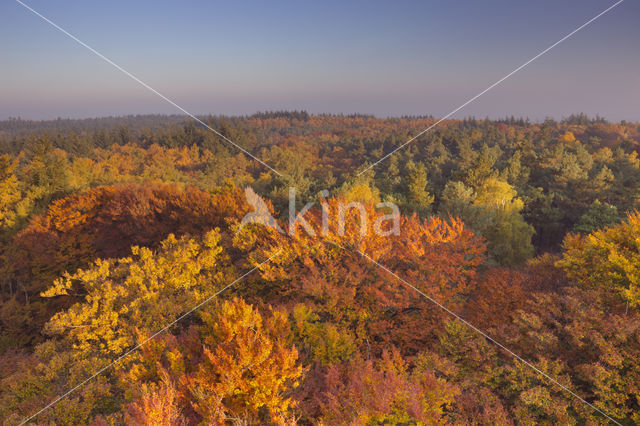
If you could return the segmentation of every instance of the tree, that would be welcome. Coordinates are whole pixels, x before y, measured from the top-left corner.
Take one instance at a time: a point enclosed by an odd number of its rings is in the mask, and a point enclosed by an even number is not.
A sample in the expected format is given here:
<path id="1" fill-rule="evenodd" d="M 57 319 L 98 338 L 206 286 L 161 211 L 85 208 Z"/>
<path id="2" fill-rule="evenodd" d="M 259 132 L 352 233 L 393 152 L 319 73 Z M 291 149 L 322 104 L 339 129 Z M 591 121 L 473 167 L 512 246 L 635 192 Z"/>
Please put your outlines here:
<path id="1" fill-rule="evenodd" d="M 140 399 L 127 405 L 124 418 L 126 424 L 138 426 L 184 426 L 188 422 L 182 414 L 178 403 L 179 397 L 175 384 L 171 382 L 171 379 L 165 373 L 162 384 L 155 390 L 147 388 Z"/>
<path id="2" fill-rule="evenodd" d="M 567 144 L 571 144 L 576 142 L 576 139 L 574 135 L 571 131 L 566 131 L 563 135 L 559 137 L 559 141 Z"/>
<path id="3" fill-rule="evenodd" d="M 473 189 L 467 186 L 463 182 L 455 181 L 449 181 L 446 185 L 442 193 L 442 197 L 440 203 L 440 212 L 454 217 L 465 218 L 470 212 L 470 207 L 475 200 L 476 196 Z"/>
<path id="4" fill-rule="evenodd" d="M 371 352 L 379 354 L 381 349 L 393 344 L 407 354 L 413 354 L 434 339 L 434 331 L 441 323 L 444 314 L 416 292 L 398 290 L 404 286 L 362 257 L 358 251 L 389 268 L 411 282 L 435 299 L 458 309 L 470 292 L 478 266 L 484 262 L 485 246 L 460 220 L 431 217 L 422 220 L 415 215 L 400 218 L 400 235 L 381 236 L 374 231 L 373 221 L 369 220 L 365 232 L 361 232 L 358 214 L 346 217 L 346 232 L 342 235 L 333 228 L 327 234 L 311 237 L 301 232 L 292 237 L 275 232 L 260 234 L 258 230 L 245 229 L 236 236 L 236 247 L 266 256 L 279 246 L 281 253 L 261 271 L 264 280 L 260 286 L 250 286 L 247 297 L 251 300 L 264 300 L 270 303 L 305 303 L 311 311 L 296 317 L 302 324 L 297 325 L 302 346 L 317 353 L 324 361 L 347 358 L 354 352 L 349 348 L 368 342 Z M 321 227 L 322 213 L 314 209 L 309 216 L 309 223 L 317 230 Z M 314 337 L 319 329 L 326 332 L 332 346 L 320 345 Z M 328 209 L 335 214 L 341 200 L 328 200 Z M 374 217 L 378 214 L 372 206 L 367 206 L 367 217 Z"/>
<path id="5" fill-rule="evenodd" d="M 221 422 L 237 419 L 244 419 L 250 422 L 287 422 L 295 403 L 290 396 L 290 391 L 298 386 L 304 369 L 297 364 L 298 354 L 296 348 L 290 346 L 290 328 L 286 314 L 272 310 L 265 316 L 239 298 L 222 304 L 218 311 L 212 314 L 206 313 L 201 316 L 204 322 L 202 331 L 207 333 L 204 339 L 203 360 L 196 372 L 187 379 L 189 392 L 195 410 L 205 422 Z"/>
<path id="6" fill-rule="evenodd" d="M 38 411 L 49 402 L 53 401 L 71 388 L 81 384 L 84 380 L 94 374 L 98 366 L 107 364 L 106 360 L 99 358 L 87 358 L 76 353 L 64 342 L 49 340 L 37 346 L 32 354 L 22 353 L 20 359 L 11 374 L 4 375 L 0 381 L 0 416 L 6 424 L 19 424 L 27 417 Z M 99 376 L 77 390 L 70 398 L 66 398 L 42 413 L 34 420 L 43 423 L 88 424 L 96 413 L 107 411 L 115 403 L 112 387 L 107 377 Z"/>
<path id="7" fill-rule="evenodd" d="M 325 384 L 320 401 L 323 423 L 330 424 L 346 423 L 355 425 L 378 424 L 411 424 L 415 423 L 434 424 L 446 423 L 449 418 L 446 412 L 446 407 L 453 402 L 459 390 L 427 369 L 417 368 L 410 371 L 406 362 L 396 350 L 383 352 L 381 359 L 375 360 L 364 360 L 360 356 L 347 363 L 331 366 L 326 373 Z"/>
<path id="8" fill-rule="evenodd" d="M 465 318 L 476 326 L 485 328 L 498 326 L 504 323 L 505 319 L 513 312 L 523 308 L 527 299 L 525 293 L 527 285 L 531 278 L 528 274 L 515 270 L 504 268 L 491 268 L 478 277 L 475 281 L 475 285 L 466 305 L 466 313 Z"/>
<path id="9" fill-rule="evenodd" d="M 600 290 L 604 298 L 612 290 L 632 307 L 640 307 L 640 240 L 640 213 L 632 213 L 620 224 L 585 235 L 576 234 L 566 236 L 563 246 L 564 250 L 563 257 L 557 264 L 567 272 L 569 277 L 586 288 L 592 288 Z"/>
<path id="10" fill-rule="evenodd" d="M 523 262 L 533 254 L 533 247 L 530 240 L 534 232 L 533 227 L 526 223 L 520 213 L 524 205 L 514 188 L 506 182 L 495 178 L 488 178 L 479 186 L 474 191 L 460 182 L 450 182 L 445 188 L 441 205 L 441 212 L 450 215 L 458 215 L 470 227 L 487 240 L 488 253 L 493 260 L 503 265 L 515 265 Z"/>
<path id="11" fill-rule="evenodd" d="M 602 203 L 597 199 L 591 206 L 589 210 L 583 215 L 578 223 L 573 228 L 574 232 L 586 234 L 611 226 L 621 221 L 622 219 L 618 214 L 617 207 L 606 203 Z"/>
<path id="12" fill-rule="evenodd" d="M 344 182 L 340 188 L 337 195 L 341 198 L 348 202 L 353 201 L 365 204 L 375 204 L 380 202 L 380 192 L 373 182 L 373 174 L 370 172 L 362 175 L 350 182 L 348 181 Z"/>
<path id="13" fill-rule="evenodd" d="M 473 153 L 476 157 L 473 162 L 466 171 L 464 175 L 464 183 L 467 185 L 475 188 L 481 186 L 486 180 L 496 178 L 497 174 L 498 174 L 494 167 L 496 160 L 496 154 L 486 145 L 484 145 L 479 153 Z"/>
<path id="14" fill-rule="evenodd" d="M 52 286 L 42 294 L 43 298 L 67 295 L 81 299 L 67 310 L 55 314 L 45 326 L 45 333 L 63 336 L 71 342 L 76 349 L 87 354 L 98 353 L 109 356 L 117 356 L 143 339 L 143 335 L 156 331 L 213 293 L 223 278 L 221 271 L 224 259 L 218 231 L 214 230 L 204 235 L 201 240 L 183 237 L 179 241 L 172 235 L 162 242 L 160 249 L 155 253 L 151 249 L 134 246 L 130 257 L 111 260 L 97 260 L 91 268 L 66 275 L 56 280 Z"/>
<path id="15" fill-rule="evenodd" d="M 637 378 L 640 373 L 640 349 L 637 311 L 625 314 L 623 309 L 612 310 L 607 300 L 596 290 L 567 285 L 558 291 L 533 293 L 523 308 L 512 312 L 500 327 L 492 330 L 498 341 L 509 342 L 511 349 L 621 423 L 635 424 L 639 421 L 640 397 L 637 388 Z M 571 423 L 607 422 L 601 415 L 574 398 L 569 398 L 557 388 L 541 381 L 532 371 L 521 364 L 516 364 L 505 370 L 504 376 L 491 380 L 521 421 L 547 421 Z M 494 369 L 499 376 L 504 373 Z"/>
<path id="16" fill-rule="evenodd" d="M 407 191 L 407 204 L 410 209 L 417 212 L 422 216 L 429 212 L 434 199 L 434 198 L 427 190 L 428 185 L 427 170 L 423 164 L 418 164 L 413 166 L 408 176 Z"/>
<path id="17" fill-rule="evenodd" d="M 29 140 L 26 146 L 26 164 L 21 170 L 22 178 L 34 191 L 39 193 L 42 200 L 46 202 L 50 201 L 52 197 L 69 189 L 67 172 L 68 166 L 68 156 L 66 152 L 60 149 L 55 148 L 48 136 L 44 136 Z"/>
<path id="18" fill-rule="evenodd" d="M 0 156 L 0 238 L 6 229 L 14 225 L 20 213 L 16 210 L 22 198 L 22 194 L 20 190 L 18 178 L 14 174 L 16 165 L 7 154 Z"/>
<path id="19" fill-rule="evenodd" d="M 301 303 L 295 306 L 293 310 L 294 324 L 294 335 L 301 348 L 310 352 L 309 359 L 325 364 L 331 364 L 336 362 L 348 360 L 356 353 L 357 347 L 355 343 L 357 339 L 348 327 L 343 327 L 337 322 L 322 321 L 319 315 L 308 306 Z M 326 311 L 318 310 L 326 316 Z"/>
<path id="20" fill-rule="evenodd" d="M 16 234 L 0 254 L 0 283 L 5 291 L 5 299 L 13 296 L 23 311 L 28 313 L 28 318 L 23 325 L 23 332 L 31 336 L 27 341 L 37 337 L 43 325 L 54 313 L 71 305 L 73 297 L 57 297 L 53 299 L 42 299 L 38 295 L 65 272 L 73 273 L 79 268 L 86 268 L 96 259 L 126 257 L 131 251 L 131 246 L 156 248 L 171 233 L 179 237 L 186 234 L 199 235 L 215 227 L 225 227 L 229 220 L 241 217 L 249 209 L 241 191 L 234 187 L 219 188 L 213 195 L 194 188 L 181 189 L 173 185 L 149 185 L 125 185 L 114 187 L 101 187 L 54 201 L 43 215 L 32 218 L 28 226 Z M 16 318 L 7 311 L 0 311 L 0 320 L 3 324 L 3 334 L 9 331 Z M 13 340 L 22 341 L 22 336 L 13 336 Z"/>

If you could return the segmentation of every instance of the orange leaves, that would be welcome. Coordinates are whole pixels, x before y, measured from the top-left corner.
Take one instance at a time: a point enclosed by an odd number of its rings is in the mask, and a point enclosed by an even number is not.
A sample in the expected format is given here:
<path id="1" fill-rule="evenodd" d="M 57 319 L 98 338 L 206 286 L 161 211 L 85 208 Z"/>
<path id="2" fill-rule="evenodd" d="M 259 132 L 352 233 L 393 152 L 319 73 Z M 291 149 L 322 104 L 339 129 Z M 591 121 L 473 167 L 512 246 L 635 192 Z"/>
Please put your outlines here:
<path id="1" fill-rule="evenodd" d="M 398 227 L 394 229 L 394 220 L 390 217 L 392 213 L 388 208 L 370 203 L 352 203 L 340 198 L 332 198 L 326 203 L 323 211 L 314 211 L 313 223 L 317 229 L 322 230 L 319 234 L 329 242 L 346 247 L 351 250 L 357 250 L 367 253 L 377 259 L 384 251 L 389 249 L 391 238 L 397 233 L 401 233 L 401 219 L 399 211 L 397 217 Z M 322 213 L 327 217 L 328 226 L 323 226 Z M 386 214 L 389 218 L 385 219 Z"/>
<path id="2" fill-rule="evenodd" d="M 188 387 L 194 400 L 194 407 L 204 420 L 217 422 L 232 417 L 238 418 L 247 415 L 255 419 L 261 410 L 265 411 L 275 420 L 280 419 L 284 420 L 292 407 L 293 402 L 287 394 L 290 389 L 297 386 L 303 370 L 297 363 L 298 354 L 296 349 L 289 346 L 289 324 L 285 314 L 273 310 L 269 315 L 262 316 L 256 309 L 239 299 L 235 299 L 230 302 L 224 302 L 219 311 L 211 315 L 203 315 L 204 329 L 211 333 L 210 337 L 205 339 L 204 359 L 198 370 L 188 381 Z"/>
<path id="3" fill-rule="evenodd" d="M 302 231 L 293 236 L 253 228 L 243 229 L 240 234 L 242 241 L 252 240 L 253 244 L 242 248 L 256 248 L 270 252 L 278 248 L 282 252 L 262 270 L 262 281 L 260 286 L 248 286 L 248 297 L 288 306 L 303 303 L 328 324 L 313 327 L 335 326 L 336 341 L 345 342 L 353 338 L 359 346 L 367 337 L 371 348 L 376 354 L 388 344 L 395 344 L 405 353 L 415 353 L 433 338 L 433 332 L 442 319 L 442 312 L 434 305 L 362 256 L 359 251 L 379 262 L 409 281 L 438 301 L 459 310 L 470 293 L 477 268 L 484 260 L 484 247 L 480 240 L 458 220 L 448 220 L 432 217 L 422 221 L 415 215 L 409 218 L 398 217 L 400 234 L 381 235 L 375 231 L 375 220 L 383 215 L 371 205 L 362 205 L 364 215 L 356 208 L 344 212 L 342 227 L 332 221 L 337 217 L 342 200 L 330 199 L 325 208 L 311 211 L 307 218 L 316 235 L 311 236 Z M 325 351 L 316 347 L 314 351 Z"/>
<path id="4" fill-rule="evenodd" d="M 478 279 L 467 306 L 466 318 L 475 325 L 488 328 L 501 325 L 509 321 L 516 311 L 524 307 L 528 297 L 526 293 L 527 283 L 530 279 L 528 275 L 518 271 L 502 268 L 494 268 L 487 271 Z"/>
<path id="5" fill-rule="evenodd" d="M 330 367 L 325 378 L 325 388 L 322 396 L 318 398 L 322 413 L 322 420 L 328 424 L 352 424 L 356 425 L 375 424 L 411 424 L 417 422 L 428 424 L 439 424 L 447 421 L 446 406 L 452 403 L 459 390 L 454 386 L 435 376 L 431 371 L 420 368 L 409 371 L 406 364 L 396 351 L 385 351 L 379 361 L 364 360 L 360 356 L 347 363 Z"/>
<path id="6" fill-rule="evenodd" d="M 471 281 L 476 273 L 476 268 L 484 262 L 485 247 L 478 238 L 457 219 L 446 220 L 436 217 L 430 217 L 421 222 L 415 215 L 402 221 L 402 234 L 394 240 L 393 251 L 385 258 L 381 262 L 408 281 L 441 303 L 451 303 L 455 305 L 460 302 L 460 297 L 468 294 Z"/>
<path id="7" fill-rule="evenodd" d="M 71 272 L 96 258 L 108 258 L 126 255 L 132 245 L 155 246 L 169 234 L 200 233 L 217 226 L 225 226 L 227 218 L 241 216 L 246 208 L 240 192 L 227 192 L 212 196 L 196 189 L 184 191 L 170 185 L 148 186 L 127 185 L 120 187 L 102 187 L 54 202 L 45 215 L 35 218 L 29 226 L 14 238 L 12 256 L 17 267 L 14 272 L 21 281 L 28 281 L 30 272 L 45 269 L 49 271 L 40 278 L 45 281 L 51 281 L 66 270 Z"/>
<path id="8" fill-rule="evenodd" d="M 564 134 L 559 137 L 559 141 L 563 143 L 570 144 L 576 143 L 577 142 L 574 134 L 570 131 L 566 131 Z"/>
<path id="9" fill-rule="evenodd" d="M 291 397 L 291 391 L 299 385 L 304 369 L 298 362 L 298 352 L 291 344 L 290 327 L 286 314 L 270 309 L 264 314 L 242 300 L 235 298 L 219 304 L 201 315 L 204 324 L 180 334 L 177 338 L 172 336 L 163 337 L 155 349 L 153 345 L 145 349 L 141 362 L 133 366 L 135 378 L 150 380 L 143 385 L 147 391 L 141 393 L 137 402 L 131 406 L 130 413 L 138 418 L 146 418 L 168 412 L 175 416 L 178 412 L 192 423 L 218 424 L 237 419 L 242 419 L 250 423 L 287 423 L 291 417 L 296 404 Z"/>
<path id="10" fill-rule="evenodd" d="M 155 390 L 147 390 L 139 401 L 129 404 L 126 408 L 124 421 L 125 419 L 126 424 L 138 426 L 179 426 L 186 425 L 187 421 L 181 413 L 181 410 L 178 405 L 178 393 L 175 386 L 165 373 L 163 381 Z"/>

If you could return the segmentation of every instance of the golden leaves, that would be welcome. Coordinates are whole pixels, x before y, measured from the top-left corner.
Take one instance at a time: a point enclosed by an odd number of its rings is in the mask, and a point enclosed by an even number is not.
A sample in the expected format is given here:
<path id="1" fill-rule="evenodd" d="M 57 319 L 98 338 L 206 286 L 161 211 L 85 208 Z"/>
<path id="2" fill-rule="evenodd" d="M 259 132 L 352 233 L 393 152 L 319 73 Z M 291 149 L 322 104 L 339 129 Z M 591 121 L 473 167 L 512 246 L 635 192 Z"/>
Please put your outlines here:
<path id="1" fill-rule="evenodd" d="M 577 235 L 569 235 L 565 238 L 563 258 L 557 262 L 558 266 L 564 269 L 570 278 L 575 280 L 582 286 L 599 289 L 605 294 L 609 287 L 613 287 L 626 302 L 632 307 L 640 306 L 640 213 L 637 212 L 629 215 L 625 221 L 618 225 L 591 233 L 585 236 Z"/>
<path id="2" fill-rule="evenodd" d="M 214 292 L 222 278 L 220 268 L 224 256 L 219 245 L 221 235 L 215 230 L 209 232 L 200 240 L 188 237 L 177 239 L 172 235 L 162 242 L 160 248 L 155 252 L 147 248 L 133 247 L 131 256 L 119 259 L 97 261 L 94 266 L 56 280 L 53 287 L 41 294 L 45 297 L 67 294 L 73 289 L 78 289 L 86 294 L 83 301 L 76 303 L 67 310 L 58 313 L 46 324 L 45 331 L 51 334 L 62 334 L 82 351 L 118 354 L 134 344 L 139 331 L 154 332 Z"/>

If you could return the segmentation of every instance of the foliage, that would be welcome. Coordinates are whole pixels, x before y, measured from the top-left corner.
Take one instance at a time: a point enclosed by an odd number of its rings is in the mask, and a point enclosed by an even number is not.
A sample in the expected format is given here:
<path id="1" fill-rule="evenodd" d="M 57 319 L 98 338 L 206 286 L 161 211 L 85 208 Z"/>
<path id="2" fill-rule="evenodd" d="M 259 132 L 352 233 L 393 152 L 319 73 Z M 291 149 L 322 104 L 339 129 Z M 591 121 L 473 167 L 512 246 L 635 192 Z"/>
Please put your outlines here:
<path id="1" fill-rule="evenodd" d="M 180 236 L 188 233 L 201 234 L 215 227 L 224 226 L 235 217 L 240 217 L 249 207 L 238 189 L 222 188 L 215 194 L 209 194 L 194 188 L 182 189 L 172 185 L 125 185 L 116 187 L 101 187 L 79 194 L 54 201 L 43 215 L 34 217 L 26 228 L 14 236 L 1 253 L 0 263 L 3 273 L 0 278 L 6 303 L 0 317 L 6 331 L 6 339 L 27 339 L 39 331 L 49 317 L 59 310 L 70 306 L 73 301 L 71 297 L 58 297 L 54 299 L 41 299 L 38 294 L 46 289 L 53 281 L 65 272 L 73 273 L 79 268 L 88 267 L 92 261 L 102 258 L 114 258 L 128 256 L 133 245 L 154 248 L 171 233 Z M 12 324 L 19 318 L 17 310 L 24 313 L 28 317 L 20 321 L 22 331 L 12 331 Z"/>
<path id="2" fill-rule="evenodd" d="M 442 207 L 442 213 L 462 218 L 473 229 L 487 240 L 488 253 L 494 261 L 504 265 L 510 265 L 521 264 L 533 254 L 533 247 L 530 242 L 534 231 L 533 227 L 526 223 L 520 213 L 523 208 L 523 201 L 516 197 L 517 193 L 507 182 L 494 178 L 486 178 L 475 190 L 466 186 L 460 182 L 449 183 L 444 191 Z"/>
<path id="3" fill-rule="evenodd" d="M 203 117 L 206 123 L 283 172 L 282 176 L 269 172 L 202 126 L 178 116 L 149 116 L 44 122 L 0 121 L 0 416 L 6 424 L 18 424 L 60 396 L 74 390 L 31 421 L 42 424 L 605 424 L 607 419 L 574 396 L 579 396 L 623 424 L 640 424 L 640 323 L 638 286 L 640 171 L 640 123 L 611 123 L 582 115 L 536 123 L 514 118 L 499 120 L 447 120 L 361 175 L 356 174 L 437 121 L 432 117 L 377 118 L 363 115 L 338 116 L 279 111 L 246 117 Z M 314 236 L 301 229 L 293 236 L 256 224 L 240 227 L 240 219 L 251 210 L 242 189 L 250 187 L 262 196 L 281 229 L 287 229 L 289 187 L 296 187 L 296 208 L 315 202 L 305 216 Z M 393 201 L 402 211 L 396 222 L 384 216 L 391 210 L 379 201 Z"/>
<path id="4" fill-rule="evenodd" d="M 448 405 L 453 403 L 455 397 L 459 392 L 457 388 L 438 378 L 430 371 L 418 368 L 408 371 L 408 366 L 397 351 L 384 351 L 379 361 L 365 360 L 359 357 L 345 364 L 332 366 L 326 373 L 325 388 L 320 399 L 322 422 L 328 424 L 352 424 L 356 425 L 409 423 L 436 424 L 444 423 L 447 419 L 445 412 Z"/>
<path id="5" fill-rule="evenodd" d="M 156 426 L 179 426 L 186 425 L 187 422 L 177 404 L 178 396 L 178 392 L 175 386 L 165 374 L 165 380 L 156 391 L 147 390 L 139 400 L 131 403 L 127 406 L 125 414 L 125 420 L 126 424 L 141 426 L 151 425 Z"/>
<path id="6" fill-rule="evenodd" d="M 238 299 L 223 303 L 216 315 L 203 315 L 204 326 L 210 334 L 204 340 L 204 359 L 195 374 L 187 380 L 195 411 L 207 422 L 219 422 L 234 418 L 246 418 L 250 423 L 261 418 L 284 423 L 295 405 L 290 396 L 290 390 L 298 385 L 303 369 L 297 363 L 298 354 L 295 348 L 289 346 L 289 324 L 286 314 L 274 310 L 267 316 L 263 316 L 254 308 Z"/>
<path id="7" fill-rule="evenodd" d="M 640 264 L 638 260 L 640 256 L 640 214 L 635 213 L 628 216 L 626 220 L 618 225 L 598 231 L 585 236 L 579 235 L 569 235 L 564 242 L 565 253 L 558 265 L 564 269 L 570 278 L 575 280 L 584 287 L 599 289 L 604 297 L 608 297 L 612 290 L 616 293 L 632 307 L 640 307 Z"/>
<path id="8" fill-rule="evenodd" d="M 22 198 L 18 178 L 14 175 L 15 167 L 10 156 L 6 155 L 0 156 L 0 230 L 4 233 L 5 229 L 15 225 L 18 215 L 17 207 Z"/>
<path id="9" fill-rule="evenodd" d="M 162 242 L 158 254 L 147 248 L 134 246 L 130 257 L 113 260 L 99 260 L 89 269 L 79 270 L 73 275 L 67 274 L 53 283 L 52 287 L 42 293 L 42 297 L 54 297 L 62 295 L 80 295 L 80 301 L 69 308 L 54 315 L 44 328 L 47 334 L 62 334 L 73 343 L 73 347 L 81 352 L 99 352 L 106 355 L 121 353 L 135 343 L 140 332 L 149 332 L 161 328 L 187 309 L 201 302 L 221 284 L 220 259 L 223 249 L 219 246 L 220 234 L 214 230 L 204 235 L 201 242 L 183 236 L 179 241 L 172 235 Z"/>
<path id="10" fill-rule="evenodd" d="M 581 217 L 579 222 L 574 227 L 574 232 L 586 234 L 611 226 L 621 221 L 622 219 L 618 214 L 618 208 L 607 203 L 602 203 L 598 200 L 596 200 L 585 214 Z"/>

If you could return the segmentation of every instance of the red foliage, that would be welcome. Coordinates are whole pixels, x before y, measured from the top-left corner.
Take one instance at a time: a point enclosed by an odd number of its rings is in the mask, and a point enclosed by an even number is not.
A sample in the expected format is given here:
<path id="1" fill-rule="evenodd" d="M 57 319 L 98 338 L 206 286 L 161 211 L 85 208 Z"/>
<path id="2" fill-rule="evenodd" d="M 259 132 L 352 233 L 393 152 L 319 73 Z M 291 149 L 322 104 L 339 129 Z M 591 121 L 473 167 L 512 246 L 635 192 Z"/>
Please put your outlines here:
<path id="1" fill-rule="evenodd" d="M 385 351 L 379 361 L 365 360 L 359 357 L 343 365 L 330 366 L 326 374 L 324 388 L 317 389 L 318 403 L 323 419 L 329 424 L 386 424 L 409 423 L 417 421 L 429 424 L 438 424 L 446 421 L 445 409 L 447 405 L 452 403 L 458 391 L 456 387 L 438 378 L 430 371 L 415 369 L 409 372 L 406 364 L 397 351 L 389 352 Z"/>
<path id="2" fill-rule="evenodd" d="M 476 326 L 488 328 L 500 325 L 511 318 L 515 311 L 524 307 L 527 300 L 526 286 L 530 276 L 519 271 L 503 268 L 493 268 L 484 273 L 476 282 L 476 286 L 466 307 L 466 319 Z"/>
<path id="3" fill-rule="evenodd" d="M 257 287 L 247 286 L 253 300 L 263 300 L 277 305 L 303 303 L 313 308 L 324 321 L 339 323 L 356 334 L 366 333 L 369 340 L 366 344 L 378 355 L 383 348 L 394 345 L 407 354 L 417 353 L 429 341 L 435 339 L 434 331 L 446 316 L 440 308 L 373 263 L 372 259 L 395 272 L 430 297 L 452 309 L 459 310 L 470 293 L 477 268 L 484 260 L 484 244 L 457 220 L 449 221 L 434 217 L 422 221 L 416 216 L 401 218 L 400 235 L 381 236 L 374 232 L 372 220 L 368 220 L 368 230 L 362 235 L 356 215 L 347 217 L 346 232 L 341 236 L 333 227 L 328 234 L 311 237 L 301 231 L 293 237 L 273 232 L 251 237 L 241 234 L 243 249 L 253 249 L 255 245 L 244 245 L 248 240 L 262 247 L 269 254 L 277 247 L 283 251 L 263 268 L 262 275 L 268 282 Z M 308 220 L 315 229 L 321 229 L 321 217 L 317 213 Z M 370 218 L 381 215 L 369 206 L 367 212 Z M 340 200 L 332 200 L 332 211 Z"/>

